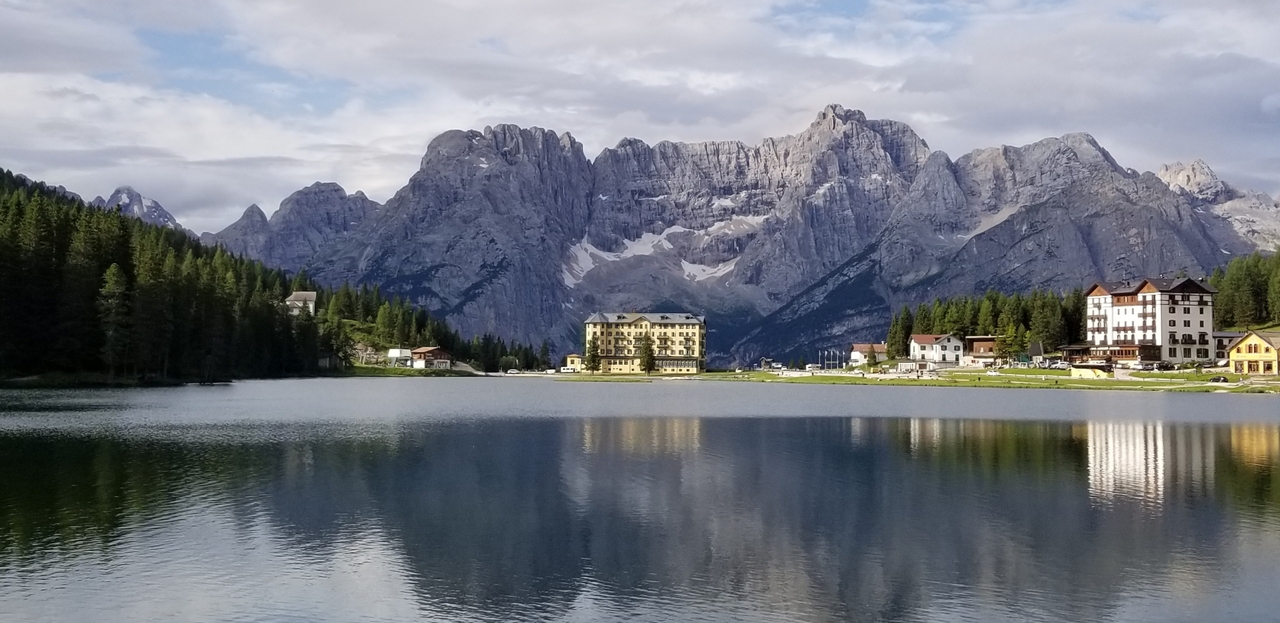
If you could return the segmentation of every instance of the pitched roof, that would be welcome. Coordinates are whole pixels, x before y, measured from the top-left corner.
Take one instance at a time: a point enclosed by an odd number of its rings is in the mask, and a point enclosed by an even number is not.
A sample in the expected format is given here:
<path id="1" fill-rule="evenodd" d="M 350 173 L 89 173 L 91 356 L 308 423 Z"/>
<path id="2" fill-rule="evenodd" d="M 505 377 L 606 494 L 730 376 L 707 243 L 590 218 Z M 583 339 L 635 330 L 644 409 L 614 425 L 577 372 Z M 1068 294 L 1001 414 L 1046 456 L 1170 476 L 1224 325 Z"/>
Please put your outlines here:
<path id="1" fill-rule="evenodd" d="M 863 353 L 870 349 L 877 353 L 887 353 L 887 344 L 853 344 L 851 347 L 851 352 L 856 352 Z"/>
<path id="2" fill-rule="evenodd" d="M 317 298 L 317 293 L 313 291 L 296 291 L 289 295 L 285 300 L 287 302 L 315 302 Z"/>
<path id="3" fill-rule="evenodd" d="M 911 334 L 910 340 L 919 344 L 933 344 L 941 340 L 952 336 L 949 334 Z"/>
<path id="4" fill-rule="evenodd" d="M 450 354 L 439 346 L 426 346 L 413 349 L 410 353 L 415 354 L 421 354 L 434 353 L 446 355 Z"/>
<path id="5" fill-rule="evenodd" d="M 1185 292 L 1214 294 L 1218 291 L 1203 281 L 1184 277 L 1182 278 L 1153 278 L 1124 281 L 1107 281 L 1097 282 L 1086 290 L 1086 295 L 1093 295 L 1094 289 L 1101 289 L 1103 293 L 1116 296 L 1136 295 L 1148 284 L 1162 292 Z"/>
<path id="6" fill-rule="evenodd" d="M 643 319 L 653 324 L 677 324 L 692 323 L 705 324 L 705 317 L 684 312 L 664 313 L 645 312 L 641 313 L 631 312 L 611 312 L 607 313 L 594 313 L 584 321 L 589 324 L 596 323 L 630 323 Z"/>
<path id="7" fill-rule="evenodd" d="M 1248 331 L 1232 342 L 1228 348 L 1233 349 L 1238 344 L 1242 342 L 1250 336 L 1255 335 L 1276 349 L 1280 351 L 1280 332 L 1272 331 Z"/>

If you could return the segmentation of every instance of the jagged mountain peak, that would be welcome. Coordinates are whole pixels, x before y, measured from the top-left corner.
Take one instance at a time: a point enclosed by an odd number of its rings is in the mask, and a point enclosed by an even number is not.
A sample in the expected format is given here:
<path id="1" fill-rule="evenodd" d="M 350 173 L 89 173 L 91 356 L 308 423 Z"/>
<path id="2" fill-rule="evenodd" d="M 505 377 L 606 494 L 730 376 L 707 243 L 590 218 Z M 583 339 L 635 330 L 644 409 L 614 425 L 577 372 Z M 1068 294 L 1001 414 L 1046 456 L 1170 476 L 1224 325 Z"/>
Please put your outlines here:
<path id="1" fill-rule="evenodd" d="M 863 111 L 855 109 L 847 109 L 839 104 L 830 104 L 823 109 L 817 116 L 812 125 L 824 125 L 833 124 L 837 122 L 844 124 L 855 123 L 867 123 L 867 117 Z"/>
<path id="2" fill-rule="evenodd" d="M 251 205 L 243 212 L 240 220 L 245 221 L 256 221 L 265 224 L 269 221 L 263 210 L 256 203 Z"/>
<path id="3" fill-rule="evenodd" d="M 144 196 L 130 185 L 119 186 L 106 200 L 99 196 L 94 199 L 89 205 L 104 209 L 114 209 L 119 208 L 122 213 L 138 218 L 147 223 L 181 231 L 186 231 L 179 223 L 159 202 Z"/>
<path id="4" fill-rule="evenodd" d="M 1184 193 L 1200 201 L 1208 203 L 1215 203 L 1229 193 L 1229 187 L 1221 180 L 1207 163 L 1199 158 L 1188 164 L 1179 161 L 1161 166 L 1156 175 L 1174 191 Z"/>

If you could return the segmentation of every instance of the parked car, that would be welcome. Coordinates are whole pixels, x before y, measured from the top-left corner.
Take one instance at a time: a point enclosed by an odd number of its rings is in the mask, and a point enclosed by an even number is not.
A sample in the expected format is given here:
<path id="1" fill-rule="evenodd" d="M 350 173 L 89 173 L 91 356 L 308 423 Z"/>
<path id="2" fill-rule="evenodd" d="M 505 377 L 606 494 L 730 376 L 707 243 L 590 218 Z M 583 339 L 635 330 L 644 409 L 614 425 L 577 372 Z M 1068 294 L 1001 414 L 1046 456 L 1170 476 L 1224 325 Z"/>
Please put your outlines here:
<path id="1" fill-rule="evenodd" d="M 1229 381 L 1227 377 L 1221 376 L 1214 376 L 1207 381 L 1210 383 L 1228 383 Z"/>
<path id="2" fill-rule="evenodd" d="M 1172 363 L 1161 361 L 1154 364 L 1156 370 L 1163 371 L 1171 371 L 1176 369 L 1176 366 Z"/>
<path id="3" fill-rule="evenodd" d="M 1229 367 L 1230 363 L 1229 359 L 1224 359 L 1216 361 L 1216 367 L 1224 368 Z"/>
<path id="4" fill-rule="evenodd" d="M 517 375 L 521 372 L 517 369 L 510 369 L 505 373 L 508 375 Z"/>

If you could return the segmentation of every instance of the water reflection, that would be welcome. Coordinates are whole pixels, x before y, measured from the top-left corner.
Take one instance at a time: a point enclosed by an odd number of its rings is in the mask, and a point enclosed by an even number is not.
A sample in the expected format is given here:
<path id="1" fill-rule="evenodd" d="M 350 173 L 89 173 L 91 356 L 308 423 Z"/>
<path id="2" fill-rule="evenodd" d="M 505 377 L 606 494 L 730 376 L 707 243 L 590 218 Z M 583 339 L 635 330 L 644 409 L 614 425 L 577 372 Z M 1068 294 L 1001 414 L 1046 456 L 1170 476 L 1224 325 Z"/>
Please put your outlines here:
<path id="1" fill-rule="evenodd" d="M 203 444 L 144 434 L 107 437 L 27 433 L 0 438 L 0 613 L 48 613 L 55 598 L 59 613 L 111 620 L 134 600 L 184 601 L 177 587 L 223 583 L 250 596 L 255 585 L 275 583 L 270 597 L 282 610 L 324 621 L 378 616 L 350 592 L 377 596 L 389 620 L 665 620 L 1107 620 L 1135 612 L 1186 614 L 1232 585 L 1248 586 L 1244 561 L 1261 556 L 1262 567 L 1280 565 L 1280 426 L 1137 423 L 1040 423 L 921 419 L 610 419 L 501 421 L 399 426 L 352 434 L 283 435 L 260 427 L 224 427 Z M 1234 613 L 1250 613 L 1280 606 L 1274 590 L 1235 594 Z M 255 602 L 228 589 L 232 612 L 250 612 Z M 225 614 L 188 605 L 193 621 Z M 201 562 L 214 549 L 228 556 Z"/>

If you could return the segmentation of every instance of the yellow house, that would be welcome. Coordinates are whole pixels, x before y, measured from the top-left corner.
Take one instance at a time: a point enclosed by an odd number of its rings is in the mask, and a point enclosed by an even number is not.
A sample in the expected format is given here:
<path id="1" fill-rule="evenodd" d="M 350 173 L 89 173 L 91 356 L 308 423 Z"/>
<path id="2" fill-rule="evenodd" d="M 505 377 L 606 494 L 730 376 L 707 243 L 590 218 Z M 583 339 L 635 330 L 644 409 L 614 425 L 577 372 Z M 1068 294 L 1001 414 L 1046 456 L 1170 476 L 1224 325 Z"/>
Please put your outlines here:
<path id="1" fill-rule="evenodd" d="M 569 369 L 573 372 L 581 372 L 583 369 L 583 359 L 581 355 L 575 354 L 570 354 L 565 357 L 565 368 Z"/>
<path id="2" fill-rule="evenodd" d="M 654 353 L 655 372 L 659 374 L 695 374 L 705 371 L 705 355 L 706 326 L 704 317 L 687 313 L 595 313 L 585 321 L 585 340 L 588 351 L 594 342 L 600 359 L 600 372 L 604 374 L 631 374 L 644 373 L 641 364 L 641 347 L 646 336 L 650 338 Z"/>
<path id="3" fill-rule="evenodd" d="M 1250 331 L 1230 345 L 1228 355 L 1232 370 L 1236 373 L 1243 374 L 1252 374 L 1275 375 L 1280 373 L 1280 332 L 1262 332 Z"/>

